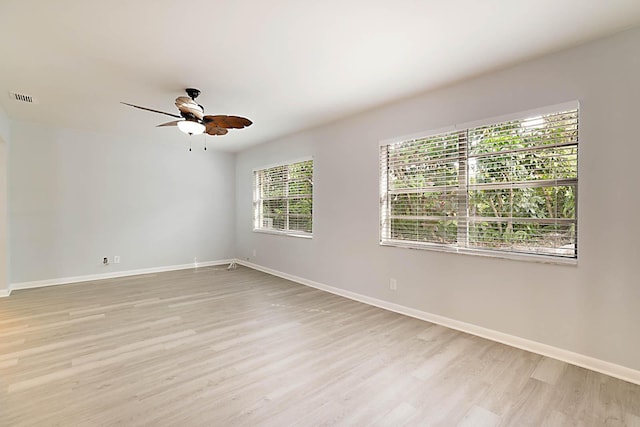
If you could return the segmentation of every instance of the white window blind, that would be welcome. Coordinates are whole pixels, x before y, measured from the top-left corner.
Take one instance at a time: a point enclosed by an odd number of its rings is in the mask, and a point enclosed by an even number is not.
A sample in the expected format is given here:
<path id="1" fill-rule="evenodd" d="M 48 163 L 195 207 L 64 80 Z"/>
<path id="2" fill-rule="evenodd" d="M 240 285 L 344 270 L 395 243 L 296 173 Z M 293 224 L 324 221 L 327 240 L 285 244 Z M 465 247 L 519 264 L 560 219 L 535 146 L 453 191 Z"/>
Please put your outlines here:
<path id="1" fill-rule="evenodd" d="M 254 171 L 254 230 L 270 231 L 298 235 L 312 235 L 313 160 L 300 161 L 302 162 L 291 163 Z"/>
<path id="2" fill-rule="evenodd" d="M 460 251 L 492 251 L 571 258 L 577 258 L 577 190 L 578 108 L 453 131 L 381 146 L 381 243 L 400 246 L 445 248 Z"/>

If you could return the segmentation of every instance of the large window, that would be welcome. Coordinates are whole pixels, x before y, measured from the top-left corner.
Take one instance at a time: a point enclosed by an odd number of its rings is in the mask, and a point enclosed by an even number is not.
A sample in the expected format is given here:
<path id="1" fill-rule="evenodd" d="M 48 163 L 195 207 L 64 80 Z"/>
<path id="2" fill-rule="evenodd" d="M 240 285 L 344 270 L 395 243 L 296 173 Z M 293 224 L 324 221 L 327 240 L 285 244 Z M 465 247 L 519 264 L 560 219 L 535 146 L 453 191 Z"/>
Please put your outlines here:
<path id="1" fill-rule="evenodd" d="M 488 254 L 532 254 L 563 258 L 577 258 L 578 113 L 577 104 L 546 114 L 532 114 L 498 123 L 460 129 L 419 138 L 381 145 L 381 244 Z"/>
<path id="2" fill-rule="evenodd" d="M 261 231 L 277 232 L 287 234 L 303 236 L 311 236 L 312 228 L 313 160 L 306 160 L 298 162 L 271 167 L 254 171 L 254 230 Z"/>

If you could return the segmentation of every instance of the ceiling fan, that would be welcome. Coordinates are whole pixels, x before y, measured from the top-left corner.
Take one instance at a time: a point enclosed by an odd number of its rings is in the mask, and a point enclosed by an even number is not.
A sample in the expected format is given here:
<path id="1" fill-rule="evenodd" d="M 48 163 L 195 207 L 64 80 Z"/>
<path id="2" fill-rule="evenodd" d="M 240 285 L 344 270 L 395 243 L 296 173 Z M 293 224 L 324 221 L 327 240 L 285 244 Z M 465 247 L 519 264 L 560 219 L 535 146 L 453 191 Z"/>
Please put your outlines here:
<path id="1" fill-rule="evenodd" d="M 249 126 L 253 123 L 248 119 L 243 117 L 222 115 L 204 115 L 204 107 L 198 104 L 195 100 L 200 94 L 199 89 L 187 88 L 186 92 L 188 96 L 181 96 L 175 99 L 175 104 L 179 111 L 180 115 L 160 111 L 123 102 L 120 103 L 136 108 L 166 115 L 180 119 L 158 125 L 157 127 L 172 126 L 177 126 L 183 132 L 190 135 L 194 135 L 205 133 L 211 135 L 224 135 L 228 133 L 228 129 L 241 129 Z"/>

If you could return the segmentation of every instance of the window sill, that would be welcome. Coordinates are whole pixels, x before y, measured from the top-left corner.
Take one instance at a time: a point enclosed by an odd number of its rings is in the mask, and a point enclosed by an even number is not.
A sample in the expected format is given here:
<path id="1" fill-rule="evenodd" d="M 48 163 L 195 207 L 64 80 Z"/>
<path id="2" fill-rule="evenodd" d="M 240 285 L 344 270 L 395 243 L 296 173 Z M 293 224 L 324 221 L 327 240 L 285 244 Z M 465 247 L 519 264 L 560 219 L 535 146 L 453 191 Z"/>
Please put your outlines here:
<path id="1" fill-rule="evenodd" d="M 254 227 L 253 232 L 258 233 L 285 236 L 300 238 L 307 239 L 312 239 L 313 235 L 311 233 L 283 231 L 274 230 L 260 229 L 255 229 Z"/>
<path id="2" fill-rule="evenodd" d="M 577 258 L 559 257 L 548 255 L 543 255 L 496 251 L 480 249 L 464 248 L 459 248 L 451 246 L 443 246 L 435 244 L 423 243 L 415 243 L 400 241 L 381 241 L 379 246 L 384 246 L 424 250 L 480 256 L 530 262 L 535 262 L 549 264 L 577 266 L 578 262 Z"/>

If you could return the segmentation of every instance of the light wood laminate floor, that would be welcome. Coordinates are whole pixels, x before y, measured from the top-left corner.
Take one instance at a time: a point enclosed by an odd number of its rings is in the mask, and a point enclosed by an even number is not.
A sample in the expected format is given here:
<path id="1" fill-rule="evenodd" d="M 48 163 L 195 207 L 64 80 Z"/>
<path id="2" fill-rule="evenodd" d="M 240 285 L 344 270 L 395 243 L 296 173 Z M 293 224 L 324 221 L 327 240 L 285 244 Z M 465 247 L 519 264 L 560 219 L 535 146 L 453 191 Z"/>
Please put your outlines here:
<path id="1" fill-rule="evenodd" d="M 19 291 L 0 301 L 0 426 L 93 426 L 114 425 L 137 426 L 370 426 L 545 426 L 640 426 L 640 386 L 470 335 L 366 305 L 245 268 L 228 271 L 222 266 Z"/>

